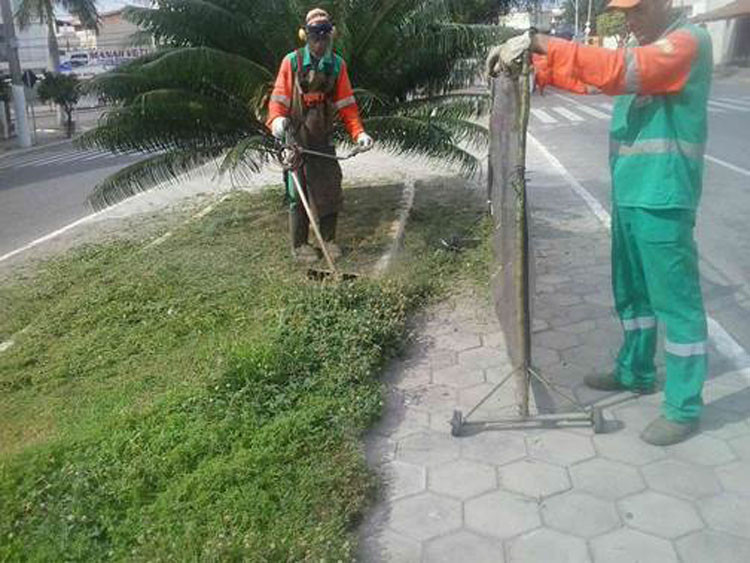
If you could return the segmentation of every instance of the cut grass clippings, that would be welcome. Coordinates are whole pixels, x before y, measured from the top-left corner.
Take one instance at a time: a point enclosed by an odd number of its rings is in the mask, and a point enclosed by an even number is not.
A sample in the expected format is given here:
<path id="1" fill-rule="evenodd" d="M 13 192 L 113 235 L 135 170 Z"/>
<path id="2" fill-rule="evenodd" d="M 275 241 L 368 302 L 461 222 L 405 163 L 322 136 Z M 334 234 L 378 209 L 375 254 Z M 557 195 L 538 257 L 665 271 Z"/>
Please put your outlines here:
<path id="1" fill-rule="evenodd" d="M 353 531 L 376 485 L 363 459 L 361 437 L 380 415 L 382 390 L 378 375 L 385 362 L 402 348 L 408 316 L 429 298 L 467 278 L 482 280 L 486 247 L 459 254 L 443 249 L 439 239 L 456 234 L 483 234 L 477 194 L 450 183 L 419 186 L 402 257 L 389 277 L 339 284 L 310 282 L 289 258 L 286 215 L 277 193 L 235 194 L 203 219 L 177 230 L 164 244 L 144 249 L 146 241 L 113 243 L 89 247 L 47 263 L 35 277 L 0 289 L 0 342 L 12 336 L 16 344 L 0 356 L 0 560 L 121 559 L 154 560 L 232 559 L 256 561 L 349 560 L 354 557 Z M 346 268 L 367 271 L 388 244 L 388 232 L 399 207 L 400 187 L 349 189 L 339 237 L 351 250 Z"/>

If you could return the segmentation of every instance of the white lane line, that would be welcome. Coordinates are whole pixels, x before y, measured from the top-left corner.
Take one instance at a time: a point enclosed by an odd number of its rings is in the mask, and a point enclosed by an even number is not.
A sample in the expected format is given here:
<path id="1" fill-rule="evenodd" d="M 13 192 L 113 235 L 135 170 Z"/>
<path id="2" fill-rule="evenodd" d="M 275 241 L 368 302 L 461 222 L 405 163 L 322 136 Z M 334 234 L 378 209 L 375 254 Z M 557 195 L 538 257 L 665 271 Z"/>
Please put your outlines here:
<path id="1" fill-rule="evenodd" d="M 709 99 L 708 103 L 710 106 L 737 111 L 744 112 L 750 112 L 750 107 L 744 107 L 721 102 L 717 102 Z"/>
<path id="2" fill-rule="evenodd" d="M 750 366 L 750 356 L 742 347 L 717 321 L 708 316 L 707 323 L 708 321 L 709 334 L 712 342 L 721 355 L 728 359 L 736 369 L 743 369 Z"/>
<path id="3" fill-rule="evenodd" d="M 27 166 L 31 166 L 35 167 L 42 166 L 55 163 L 59 163 L 64 162 L 71 159 L 75 157 L 78 153 L 72 152 L 74 153 L 66 153 L 61 155 L 57 155 L 53 157 L 44 158 L 31 163 L 27 163 Z"/>
<path id="4" fill-rule="evenodd" d="M 556 106 L 550 109 L 558 113 L 567 119 L 574 122 L 581 122 L 585 120 L 584 118 L 573 112 L 561 106 Z"/>
<path id="5" fill-rule="evenodd" d="M 577 109 L 589 115 L 598 119 L 607 120 L 611 119 L 609 114 L 593 108 L 570 97 L 561 94 L 553 93 L 553 95 L 566 101 L 572 105 Z"/>
<path id="6" fill-rule="evenodd" d="M 608 102 L 597 103 L 598 106 L 611 113 L 613 110 L 613 104 Z"/>
<path id="7" fill-rule="evenodd" d="M 708 108 L 708 112 L 710 113 L 717 114 L 722 114 L 726 113 L 726 110 L 721 109 L 709 106 Z"/>
<path id="8" fill-rule="evenodd" d="M 539 109 L 530 109 L 531 113 L 538 119 L 543 123 L 547 124 L 551 124 L 558 123 L 557 119 L 553 117 L 543 110 Z"/>
<path id="9" fill-rule="evenodd" d="M 104 158 L 112 156 L 111 153 L 103 151 L 96 151 L 96 152 L 84 158 L 80 159 L 81 162 L 95 159 Z"/>
<path id="10" fill-rule="evenodd" d="M 58 153 L 53 155 L 37 155 L 31 158 L 28 158 L 14 162 L 10 163 L 9 167 L 15 167 L 31 165 L 32 167 L 35 163 L 44 161 L 53 158 L 60 156 L 60 154 Z M 73 154 L 67 152 L 63 154 Z"/>
<path id="11" fill-rule="evenodd" d="M 750 107 L 750 101 L 745 101 L 739 98 L 733 98 L 719 97 L 714 99 L 720 102 L 722 102 L 744 106 Z"/>
<path id="12" fill-rule="evenodd" d="M 707 154 L 704 157 L 708 160 L 716 164 L 723 166 L 740 174 L 750 177 L 750 170 L 745 169 L 717 158 Z"/>
<path id="13" fill-rule="evenodd" d="M 575 193 L 581 197 L 596 217 L 609 229 L 611 225 L 611 219 L 610 215 L 594 196 L 590 194 L 550 151 L 539 141 L 531 134 L 527 134 L 528 140 L 538 148 L 551 164 L 566 180 Z"/>
<path id="14" fill-rule="evenodd" d="M 568 182 L 572 190 L 581 197 L 594 214 L 607 229 L 611 229 L 611 216 L 591 193 L 583 187 L 555 156 L 539 141 L 532 134 L 527 134 L 528 139 L 545 157 L 550 163 Z M 750 367 L 750 356 L 744 348 L 712 317 L 707 317 L 709 332 L 709 340 L 717 350 L 732 363 L 735 369 L 740 370 Z"/>
<path id="15" fill-rule="evenodd" d="M 576 104 L 576 108 L 581 111 L 598 119 L 606 120 L 610 120 L 610 115 L 595 109 L 583 104 Z"/>

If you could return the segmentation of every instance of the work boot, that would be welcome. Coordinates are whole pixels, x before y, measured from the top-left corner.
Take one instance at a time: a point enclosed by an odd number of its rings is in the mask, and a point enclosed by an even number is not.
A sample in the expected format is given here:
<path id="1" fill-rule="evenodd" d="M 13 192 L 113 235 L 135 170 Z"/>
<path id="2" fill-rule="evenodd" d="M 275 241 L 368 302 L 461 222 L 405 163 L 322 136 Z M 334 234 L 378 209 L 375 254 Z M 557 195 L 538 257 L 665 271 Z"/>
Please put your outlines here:
<path id="1" fill-rule="evenodd" d="M 632 388 L 627 387 L 618 380 L 613 372 L 608 374 L 598 374 L 585 376 L 584 381 L 585 385 L 590 388 L 602 391 L 611 392 L 628 391 L 633 393 L 647 395 L 655 393 L 657 389 L 655 384 L 645 385 Z"/>
<path id="2" fill-rule="evenodd" d="M 329 255 L 333 261 L 336 261 L 342 257 L 342 251 L 339 245 L 332 241 L 324 242 Z"/>
<path id="3" fill-rule="evenodd" d="M 318 253 L 313 247 L 308 244 L 303 244 L 293 249 L 293 254 L 294 258 L 298 263 L 307 264 L 311 264 L 318 261 L 319 257 Z"/>
<path id="4" fill-rule="evenodd" d="M 662 416 L 651 422 L 641 434 L 641 439 L 645 442 L 657 446 L 666 446 L 679 443 L 685 440 L 697 431 L 698 425 L 697 421 L 681 422 L 671 421 Z"/>

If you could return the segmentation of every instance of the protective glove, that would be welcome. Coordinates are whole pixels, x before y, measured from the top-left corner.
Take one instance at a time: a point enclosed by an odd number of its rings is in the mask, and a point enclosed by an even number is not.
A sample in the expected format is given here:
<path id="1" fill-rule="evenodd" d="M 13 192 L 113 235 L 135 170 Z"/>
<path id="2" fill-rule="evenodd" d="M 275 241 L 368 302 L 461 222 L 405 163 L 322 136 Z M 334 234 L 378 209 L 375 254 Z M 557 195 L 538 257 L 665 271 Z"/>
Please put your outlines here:
<path id="1" fill-rule="evenodd" d="M 285 117 L 278 117 L 272 122 L 271 127 L 272 133 L 275 138 L 282 140 L 284 140 L 286 131 L 289 123 L 289 119 Z"/>
<path id="2" fill-rule="evenodd" d="M 356 142 L 359 149 L 363 152 L 371 149 L 374 143 L 374 140 L 367 133 L 363 132 L 358 135 Z"/>
<path id="3" fill-rule="evenodd" d="M 524 33 L 514 37 L 502 44 L 493 48 L 488 55 L 486 63 L 486 70 L 488 75 L 495 77 L 501 72 L 509 70 L 513 64 L 523 53 L 531 48 L 532 42 L 532 35 L 529 30 Z"/>

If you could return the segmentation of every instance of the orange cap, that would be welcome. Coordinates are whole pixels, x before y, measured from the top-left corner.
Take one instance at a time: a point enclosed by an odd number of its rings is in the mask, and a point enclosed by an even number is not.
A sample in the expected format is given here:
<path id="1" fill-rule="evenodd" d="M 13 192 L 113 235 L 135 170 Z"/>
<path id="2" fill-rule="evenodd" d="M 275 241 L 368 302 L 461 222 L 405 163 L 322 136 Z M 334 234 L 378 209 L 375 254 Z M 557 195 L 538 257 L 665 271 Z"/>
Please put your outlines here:
<path id="1" fill-rule="evenodd" d="M 641 0 L 611 0 L 607 6 L 607 9 L 629 9 L 633 8 L 639 4 L 640 4 Z"/>

